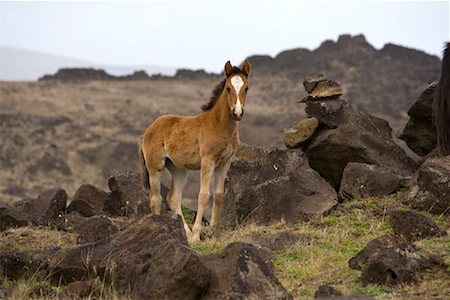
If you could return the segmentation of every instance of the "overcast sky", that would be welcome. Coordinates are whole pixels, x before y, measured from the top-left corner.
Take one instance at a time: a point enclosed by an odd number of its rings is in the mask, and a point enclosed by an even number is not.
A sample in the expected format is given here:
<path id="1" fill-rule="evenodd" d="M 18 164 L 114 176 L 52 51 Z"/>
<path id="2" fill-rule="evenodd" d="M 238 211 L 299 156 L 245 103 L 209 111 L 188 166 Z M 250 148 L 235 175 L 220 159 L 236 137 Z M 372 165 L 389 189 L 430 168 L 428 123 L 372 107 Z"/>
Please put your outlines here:
<path id="1" fill-rule="evenodd" d="M 152 64 L 157 65 L 196 68 L 204 68 L 210 71 L 220 71 L 225 61 L 230 59 L 237 64 L 251 54 L 268 54 L 273 56 L 283 50 L 301 47 L 315 50 L 326 39 L 336 40 L 341 33 L 364 34 L 369 42 L 378 49 L 388 42 L 419 49 L 440 56 L 444 41 L 449 41 L 449 5 L 448 1 L 292 1 L 214 1 L 78 2 L 12 2 L 0 0 L 1 45 L 39 51 L 71 57 L 103 64 L 136 65 Z"/>

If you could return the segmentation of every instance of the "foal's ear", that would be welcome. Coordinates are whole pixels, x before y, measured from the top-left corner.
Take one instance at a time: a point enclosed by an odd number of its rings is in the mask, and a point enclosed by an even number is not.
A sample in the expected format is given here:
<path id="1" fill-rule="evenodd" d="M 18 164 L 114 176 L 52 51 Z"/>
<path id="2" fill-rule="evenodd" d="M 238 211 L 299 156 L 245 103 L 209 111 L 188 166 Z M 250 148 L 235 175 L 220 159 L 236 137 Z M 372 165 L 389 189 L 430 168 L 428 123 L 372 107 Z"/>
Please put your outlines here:
<path id="1" fill-rule="evenodd" d="M 224 70 L 226 77 L 229 77 L 231 75 L 233 67 L 232 66 L 230 62 L 231 61 L 227 61 L 225 65 Z"/>
<path id="2" fill-rule="evenodd" d="M 241 71 L 248 77 L 249 73 L 250 75 L 251 70 L 251 66 L 248 60 L 246 59 L 243 63 L 241 67 Z"/>

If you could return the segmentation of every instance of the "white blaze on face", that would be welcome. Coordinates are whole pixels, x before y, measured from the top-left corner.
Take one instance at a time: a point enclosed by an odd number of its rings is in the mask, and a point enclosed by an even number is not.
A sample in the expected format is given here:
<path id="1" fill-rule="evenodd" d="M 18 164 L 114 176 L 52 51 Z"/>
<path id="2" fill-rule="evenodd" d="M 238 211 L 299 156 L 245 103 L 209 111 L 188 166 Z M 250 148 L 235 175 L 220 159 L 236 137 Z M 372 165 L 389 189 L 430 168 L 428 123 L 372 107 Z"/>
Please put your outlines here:
<path id="1" fill-rule="evenodd" d="M 236 105 L 234 109 L 236 109 L 234 111 L 237 116 L 240 116 L 242 113 L 242 105 L 239 98 L 240 90 L 244 84 L 244 82 L 240 75 L 236 75 L 232 77 L 230 81 L 232 85 L 235 90 L 237 97 Z"/>

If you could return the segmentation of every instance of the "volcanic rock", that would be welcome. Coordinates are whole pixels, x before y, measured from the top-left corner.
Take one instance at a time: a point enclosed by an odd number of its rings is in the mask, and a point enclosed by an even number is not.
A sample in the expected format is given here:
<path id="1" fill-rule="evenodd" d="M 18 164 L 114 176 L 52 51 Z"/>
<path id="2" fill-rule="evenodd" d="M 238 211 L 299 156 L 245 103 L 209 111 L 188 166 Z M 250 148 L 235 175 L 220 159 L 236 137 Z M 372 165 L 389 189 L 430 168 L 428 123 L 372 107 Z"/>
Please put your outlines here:
<path id="1" fill-rule="evenodd" d="M 36 224 L 45 226 L 55 222 L 58 217 L 65 212 L 66 208 L 67 199 L 68 195 L 67 195 L 66 191 L 60 188 L 54 188 L 48 190 L 40 195 L 36 198 L 32 199 L 25 199 L 15 204 L 15 207 L 25 213 L 30 214 Z"/>
<path id="2" fill-rule="evenodd" d="M 321 100 L 309 102 L 305 108 L 305 111 L 308 117 L 313 118 L 317 118 L 319 121 L 319 123 L 325 125 L 330 128 L 334 128 L 338 127 L 338 126 L 341 121 L 341 116 L 340 111 L 344 103 L 339 99 L 329 99 L 327 100 Z"/>
<path id="3" fill-rule="evenodd" d="M 410 118 L 399 136 L 400 139 L 404 140 L 409 147 L 417 154 L 421 156 L 424 156 L 431 152 L 436 146 L 437 139 L 436 138 L 436 132 L 433 124 L 432 105 L 434 98 L 435 91 L 437 83 L 435 82 L 430 85 L 421 95 L 416 102 L 412 105 L 408 111 Z"/>
<path id="4" fill-rule="evenodd" d="M 72 232 L 70 231 L 79 231 L 81 224 L 83 224 L 88 218 L 83 216 L 77 212 L 75 211 L 70 213 L 61 215 L 55 220 L 55 224 L 58 229 L 60 230 Z"/>
<path id="5" fill-rule="evenodd" d="M 294 299 L 279 282 L 274 275 L 272 271 L 274 268 L 270 260 L 263 259 L 266 254 L 262 249 L 258 248 L 253 245 L 244 243 L 232 243 L 226 247 L 223 253 L 209 255 L 201 257 L 202 263 L 213 271 L 214 276 L 212 277 L 208 291 L 201 297 L 205 299 Z"/>
<path id="6" fill-rule="evenodd" d="M 79 187 L 74 196 L 72 201 L 68 207 L 67 210 L 68 213 L 75 211 L 86 217 L 92 216 L 101 213 L 105 204 L 109 199 L 109 195 L 105 192 L 90 184 L 84 184 Z"/>
<path id="7" fill-rule="evenodd" d="M 98 242 L 60 250 L 50 259 L 50 266 L 53 271 L 52 278 L 57 281 L 62 280 L 67 283 L 79 280 L 87 280 L 94 269 L 100 278 L 111 278 L 111 271 L 114 275 L 114 283 L 120 294 L 126 294 L 130 293 L 139 299 L 182 298 L 190 299 L 201 294 L 202 290 L 206 288 L 211 274 L 200 262 L 196 254 L 189 248 L 181 220 L 178 216 L 171 217 L 156 215 L 152 215 L 140 219 L 114 235 Z M 85 258 L 89 253 L 89 259 Z"/>
<path id="8" fill-rule="evenodd" d="M 404 202 L 413 208 L 419 210 L 427 211 L 434 214 L 441 215 L 441 214 L 450 215 L 450 156 L 438 157 L 426 160 L 419 168 L 417 176 L 417 184 L 412 187 L 408 199 Z"/>
<path id="9" fill-rule="evenodd" d="M 383 167 L 371 164 L 352 162 L 347 164 L 344 170 L 339 191 L 339 198 L 343 200 L 355 198 L 363 198 L 377 196 L 384 196 L 395 192 L 402 182 L 402 177 Z"/>
<path id="10" fill-rule="evenodd" d="M 296 123 L 290 128 L 285 130 L 283 136 L 284 142 L 287 148 L 297 148 L 303 145 L 311 139 L 319 124 L 318 120 L 315 118 L 307 118 L 309 119 L 302 120 Z"/>
<path id="11" fill-rule="evenodd" d="M 436 223 L 429 218 L 423 215 L 413 211 L 398 210 L 394 210 L 389 212 L 389 222 L 390 222 L 395 234 L 403 236 L 407 240 L 412 242 L 413 241 L 431 237 L 447 236 L 447 232 L 440 230 Z"/>
<path id="12" fill-rule="evenodd" d="M 364 285 L 371 284 L 379 284 L 391 286 L 396 286 L 413 283 L 418 280 L 417 275 L 424 271 L 432 268 L 441 266 L 442 263 L 433 258 L 427 257 L 416 250 L 413 245 L 405 242 L 392 246 L 382 247 L 372 255 L 362 269 L 361 280 Z"/>
<path id="13" fill-rule="evenodd" d="M 107 217 L 103 215 L 94 216 L 89 218 L 82 223 L 79 228 L 79 235 L 77 241 L 78 244 L 82 244 L 96 242 L 106 238 L 110 236 L 118 231 L 118 227 Z"/>
<path id="14" fill-rule="evenodd" d="M 47 268 L 48 260 L 50 256 L 55 250 L 43 250 L 26 252 L 14 251 L 16 250 L 4 253 L 0 253 L 0 278 L 6 278 L 10 280 L 18 280 L 23 278 L 29 275 L 33 275 L 37 280 L 41 278 L 36 278 L 38 271 L 43 271 L 44 273 Z"/>
<path id="15" fill-rule="evenodd" d="M 401 242 L 401 238 L 389 235 L 385 235 L 375 239 L 369 242 L 364 249 L 357 253 L 354 257 L 349 260 L 349 267 L 356 270 L 361 270 L 363 266 L 367 263 L 368 259 L 376 253 L 380 248 L 392 246 L 400 242 Z"/>
<path id="16" fill-rule="evenodd" d="M 323 215 L 330 211 L 337 203 L 337 195 L 330 185 L 315 171 L 310 168 L 307 159 L 300 151 L 273 149 L 263 149 L 241 144 L 229 171 L 228 176 L 229 180 L 226 184 L 221 220 L 224 227 L 231 228 L 248 221 L 263 224 L 268 224 L 283 219 L 289 223 L 295 223 L 307 220 L 311 217 Z"/>
<path id="17" fill-rule="evenodd" d="M 8 205 L 4 203 L 0 202 L 0 231 L 2 231 L 8 228 L 13 227 L 17 227 L 26 226 L 30 223 L 32 223 L 32 219 L 30 215 L 22 212 L 16 208 L 11 207 Z"/>
<path id="18" fill-rule="evenodd" d="M 344 100 L 340 98 L 332 101 L 341 102 L 342 105 L 338 112 L 337 119 L 337 128 L 329 128 L 323 127 L 316 132 L 313 139 L 304 149 L 306 155 L 308 156 L 311 167 L 315 170 L 333 186 L 338 188 L 345 168 L 349 162 L 361 162 L 378 165 L 404 178 L 410 178 L 416 169 L 416 165 L 412 159 L 406 155 L 405 151 L 394 142 L 391 135 L 392 129 L 386 121 L 356 110 L 347 104 Z M 316 102 L 308 102 L 306 108 L 309 112 L 308 116 L 317 118 L 320 121 L 329 117 L 320 111 L 312 110 L 308 110 L 308 106 L 318 104 L 312 104 Z"/>

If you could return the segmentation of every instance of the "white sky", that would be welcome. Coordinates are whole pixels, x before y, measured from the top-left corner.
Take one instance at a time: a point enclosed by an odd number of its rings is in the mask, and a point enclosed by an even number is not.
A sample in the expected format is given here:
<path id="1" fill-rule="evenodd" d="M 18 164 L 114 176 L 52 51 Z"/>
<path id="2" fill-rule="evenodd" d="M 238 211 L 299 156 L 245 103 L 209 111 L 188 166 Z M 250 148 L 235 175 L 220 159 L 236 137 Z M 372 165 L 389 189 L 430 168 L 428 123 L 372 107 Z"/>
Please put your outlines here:
<path id="1" fill-rule="evenodd" d="M 0 46 L 15 47 L 76 58 L 101 64 L 140 65 L 147 64 L 205 69 L 217 72 L 221 71 L 225 61 L 231 59 L 236 65 L 251 54 L 268 54 L 273 56 L 283 50 L 301 47 L 315 50 L 326 38 L 336 40 L 341 33 L 364 34 L 369 42 L 378 49 L 388 42 L 419 49 L 440 56 L 444 41 L 449 41 L 449 1 L 234 1 L 148 1 L 132 2 L 126 1 L 84 2 L 21 2 L 0 0 Z"/>

